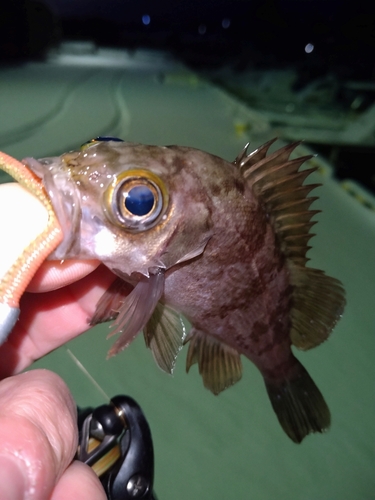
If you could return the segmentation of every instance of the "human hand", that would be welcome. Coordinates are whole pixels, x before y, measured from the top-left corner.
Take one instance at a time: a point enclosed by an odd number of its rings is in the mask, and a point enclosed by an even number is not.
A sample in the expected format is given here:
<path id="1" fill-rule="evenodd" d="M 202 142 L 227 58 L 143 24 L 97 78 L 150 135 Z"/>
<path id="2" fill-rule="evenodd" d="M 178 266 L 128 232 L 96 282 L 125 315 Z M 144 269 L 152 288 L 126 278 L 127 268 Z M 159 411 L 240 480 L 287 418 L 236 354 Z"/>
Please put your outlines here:
<path id="1" fill-rule="evenodd" d="M 113 274 L 96 261 L 67 261 L 63 263 L 57 262 L 45 262 L 38 271 L 27 291 L 40 293 L 24 293 L 20 303 L 21 314 L 9 338 L 0 348 L 0 354 L 2 361 L 0 368 L 0 379 L 19 372 L 29 366 L 32 362 L 86 330 L 89 326 L 88 319 L 93 314 L 96 302 L 114 278 Z M 17 185 L 13 183 L 0 185 L 0 231 L 3 243 L 0 249 L 0 277 L 13 265 L 22 248 L 26 248 L 31 240 L 43 231 L 47 222 L 46 211 L 39 201 Z"/>
<path id="2" fill-rule="evenodd" d="M 104 500 L 106 496 L 97 478 L 90 468 L 78 462 L 72 462 L 77 446 L 78 436 L 75 404 L 65 384 L 57 375 L 45 370 L 36 370 L 10 377 L 28 367 L 32 362 L 75 337 L 89 328 L 89 319 L 92 315 L 97 301 L 113 280 L 115 276 L 97 262 L 67 262 L 46 262 L 38 271 L 20 302 L 21 315 L 9 338 L 0 348 L 1 363 L 0 370 L 0 469 L 0 496 L 2 500 L 24 498 L 30 500 L 67 500 L 73 498 L 79 500 Z M 2 201 L 7 194 L 7 188 L 5 184 L 1 188 Z M 7 240 L 8 249 L 12 244 L 12 235 L 3 235 Z M 28 211 L 27 201 L 21 200 L 22 209 Z"/>
<path id="3" fill-rule="evenodd" d="M 72 461 L 77 448 L 77 425 L 76 406 L 66 385 L 58 376 L 48 370 L 33 370 L 26 373 L 4 379 L 0 384 L 0 499 L 8 500 L 103 500 L 107 498 L 97 477 L 90 467 L 78 461 Z"/>
<path id="4" fill-rule="evenodd" d="M 38 271 L 20 302 L 20 316 L 12 332 L 5 343 L 0 348 L 0 379 L 10 375 L 18 373 L 26 368 L 36 360 L 89 329 L 89 321 L 94 312 L 97 301 L 115 278 L 111 272 L 97 262 L 66 261 L 62 264 L 55 262 L 46 262 Z"/>

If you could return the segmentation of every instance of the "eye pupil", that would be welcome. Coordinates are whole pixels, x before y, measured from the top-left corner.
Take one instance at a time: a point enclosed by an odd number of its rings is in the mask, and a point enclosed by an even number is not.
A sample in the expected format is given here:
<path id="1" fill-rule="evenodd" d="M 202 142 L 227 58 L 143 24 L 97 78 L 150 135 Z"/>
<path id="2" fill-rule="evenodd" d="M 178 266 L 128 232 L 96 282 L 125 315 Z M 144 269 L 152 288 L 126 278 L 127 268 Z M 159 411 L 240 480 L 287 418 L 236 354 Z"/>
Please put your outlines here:
<path id="1" fill-rule="evenodd" d="M 144 185 L 139 185 L 141 186 L 136 186 L 129 190 L 125 199 L 125 207 L 131 214 L 139 216 L 143 216 L 148 214 L 152 209 L 154 205 L 155 200 L 154 195 L 150 188 Z"/>

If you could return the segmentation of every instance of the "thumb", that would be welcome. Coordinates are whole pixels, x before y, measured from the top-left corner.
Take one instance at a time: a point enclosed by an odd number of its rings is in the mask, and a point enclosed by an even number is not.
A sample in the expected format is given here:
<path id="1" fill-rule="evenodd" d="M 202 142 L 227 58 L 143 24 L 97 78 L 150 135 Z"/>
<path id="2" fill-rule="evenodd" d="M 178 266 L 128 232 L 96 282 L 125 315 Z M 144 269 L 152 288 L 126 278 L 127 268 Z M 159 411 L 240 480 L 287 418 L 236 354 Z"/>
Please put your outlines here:
<path id="1" fill-rule="evenodd" d="M 54 373 L 44 370 L 35 370 L 3 380 L 0 384 L 0 499 L 17 499 L 43 500 L 49 498 L 58 480 L 73 459 L 77 446 L 76 409 L 75 404 L 65 383 Z"/>

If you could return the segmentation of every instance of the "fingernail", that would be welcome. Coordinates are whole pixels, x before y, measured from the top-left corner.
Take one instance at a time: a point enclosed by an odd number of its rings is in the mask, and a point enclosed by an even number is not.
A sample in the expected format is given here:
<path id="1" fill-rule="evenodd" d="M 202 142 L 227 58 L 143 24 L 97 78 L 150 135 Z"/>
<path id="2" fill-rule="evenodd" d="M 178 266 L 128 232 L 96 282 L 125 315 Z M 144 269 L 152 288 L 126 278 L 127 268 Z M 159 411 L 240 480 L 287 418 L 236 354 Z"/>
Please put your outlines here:
<path id="1" fill-rule="evenodd" d="M 10 456 L 0 456 L 0 500 L 22 500 L 25 498 L 26 482 L 25 474 L 23 473 L 20 465 L 17 461 L 17 459 Z"/>

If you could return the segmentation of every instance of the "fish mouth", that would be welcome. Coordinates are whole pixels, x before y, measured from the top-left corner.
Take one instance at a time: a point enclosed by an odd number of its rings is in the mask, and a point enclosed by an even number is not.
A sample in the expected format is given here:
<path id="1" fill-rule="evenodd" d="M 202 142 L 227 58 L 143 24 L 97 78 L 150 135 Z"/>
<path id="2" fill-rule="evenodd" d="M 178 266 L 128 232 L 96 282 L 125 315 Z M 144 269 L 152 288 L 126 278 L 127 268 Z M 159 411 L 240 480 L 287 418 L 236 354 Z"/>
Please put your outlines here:
<path id="1" fill-rule="evenodd" d="M 78 188 L 71 178 L 69 170 L 67 170 L 59 157 L 54 158 L 46 158 L 39 160 L 32 158 L 26 158 L 21 161 L 28 167 L 40 178 L 41 178 L 47 194 L 52 204 L 54 210 L 63 232 L 63 240 L 53 253 L 48 258 L 48 260 L 59 260 L 77 256 L 80 252 L 80 231 L 81 211 L 80 194 Z"/>

